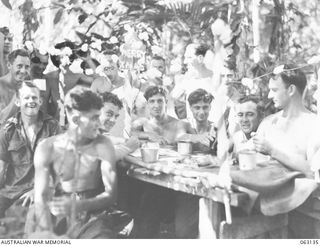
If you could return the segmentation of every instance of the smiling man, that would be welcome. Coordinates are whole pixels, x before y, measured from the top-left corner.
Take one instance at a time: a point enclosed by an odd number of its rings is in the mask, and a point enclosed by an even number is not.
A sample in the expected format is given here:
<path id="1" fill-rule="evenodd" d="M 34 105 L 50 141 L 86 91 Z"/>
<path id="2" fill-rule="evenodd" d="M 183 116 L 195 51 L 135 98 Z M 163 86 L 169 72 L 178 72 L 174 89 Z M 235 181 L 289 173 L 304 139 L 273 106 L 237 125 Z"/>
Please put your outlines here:
<path id="1" fill-rule="evenodd" d="M 0 78 L 0 112 L 9 104 L 13 97 L 17 88 L 30 74 L 30 60 L 29 55 L 27 51 L 22 49 L 18 49 L 10 53 L 8 57 L 8 67 L 9 71 L 7 74 Z"/>
<path id="2" fill-rule="evenodd" d="M 47 115 L 42 114 L 39 110 L 41 104 L 40 95 L 40 91 L 33 83 L 25 81 L 21 83 L 17 92 L 16 104 L 19 108 L 19 112 L 7 121 L 0 133 L 0 165 L 1 173 L 0 182 L 2 186 L 0 190 L 0 217 L 4 217 L 6 209 L 12 205 L 19 198 L 23 206 L 33 202 L 33 185 L 34 175 L 33 156 L 35 148 L 42 139 L 59 133 L 59 123 Z"/>
<path id="3" fill-rule="evenodd" d="M 147 141 L 157 142 L 161 144 L 172 144 L 176 143 L 180 136 L 186 133 L 193 132 L 189 128 L 187 123 L 176 119 L 168 115 L 166 111 L 167 107 L 167 95 L 166 91 L 162 87 L 156 86 L 151 86 L 146 90 L 144 95 L 147 101 L 147 107 L 149 111 L 150 116 L 147 118 L 140 118 L 133 122 L 132 126 L 133 134 L 137 135 L 140 139 L 149 140 Z"/>
<path id="4" fill-rule="evenodd" d="M 208 152 L 209 150 L 210 142 L 214 140 L 214 136 L 210 135 L 210 131 L 213 126 L 212 122 L 208 120 L 210 109 L 211 111 L 211 104 L 214 97 L 204 89 L 197 89 L 189 95 L 188 100 L 193 117 L 188 119 L 188 123 L 190 124 L 190 128 L 194 129 L 194 134 L 186 134 L 182 136 L 179 140 L 189 141 L 193 143 L 193 150 L 200 151 Z"/>
<path id="5" fill-rule="evenodd" d="M 166 113 L 167 93 L 162 87 L 156 86 L 150 86 L 146 91 L 144 95 L 147 101 L 147 106 L 150 114 L 149 118 L 141 118 L 133 122 L 133 133 L 137 135 L 139 138 L 165 145 L 166 144 L 175 144 L 185 133 L 195 133 L 188 123 L 174 118 L 170 116 Z M 134 235 L 138 238 L 152 238 L 156 237 L 159 230 L 161 220 L 173 212 L 175 203 L 175 193 L 162 187 L 152 186 L 151 185 L 145 186 L 143 184 L 139 191 L 137 191 L 137 195 L 141 194 L 141 201 L 139 202 L 139 206 L 135 214 L 135 220 Z M 186 237 L 187 232 L 190 227 L 189 222 L 194 225 L 193 217 L 195 213 L 192 214 L 192 218 L 188 217 L 188 210 L 183 210 L 179 209 L 175 218 L 177 226 L 177 235 L 180 237 Z M 187 204 L 193 209 L 195 206 L 191 202 Z M 193 222 L 188 221 L 189 219 Z"/>
<path id="6" fill-rule="evenodd" d="M 247 96 L 240 99 L 239 101 L 235 106 L 236 115 L 238 120 L 238 123 L 240 127 L 240 131 L 238 131 L 234 134 L 232 138 L 234 143 L 234 152 L 236 153 L 243 148 L 244 144 L 251 138 L 251 133 L 256 132 L 257 129 L 260 123 L 263 118 L 263 113 L 262 108 L 259 101 L 256 97 L 251 96 Z"/>
<path id="7" fill-rule="evenodd" d="M 120 115 L 120 110 L 124 107 L 122 102 L 114 93 L 106 92 L 101 95 L 103 102 L 103 106 L 101 111 L 100 120 L 102 124 L 102 130 L 106 136 L 108 136 L 112 142 L 115 146 L 116 152 L 116 159 L 120 161 L 123 157 L 139 148 L 139 140 L 134 136 L 127 139 L 119 137 L 113 136 L 110 132 L 115 125 Z"/>

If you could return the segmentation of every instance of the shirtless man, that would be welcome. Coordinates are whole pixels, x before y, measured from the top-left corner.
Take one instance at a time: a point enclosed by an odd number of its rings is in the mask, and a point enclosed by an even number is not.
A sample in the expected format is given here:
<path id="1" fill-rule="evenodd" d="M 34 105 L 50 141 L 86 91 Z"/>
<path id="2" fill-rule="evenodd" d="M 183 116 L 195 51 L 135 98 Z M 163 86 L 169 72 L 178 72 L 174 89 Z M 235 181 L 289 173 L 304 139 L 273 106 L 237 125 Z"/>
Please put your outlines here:
<path id="1" fill-rule="evenodd" d="M 140 145 L 139 141 L 137 137 L 133 136 L 128 139 L 117 137 L 110 134 L 110 130 L 114 127 L 120 115 L 120 111 L 123 107 L 123 102 L 114 94 L 109 92 L 105 92 L 101 94 L 103 102 L 102 113 L 101 111 L 100 119 L 103 128 L 101 129 L 105 135 L 109 137 L 112 142 L 115 146 L 116 155 L 116 159 L 119 160 L 123 159 L 123 157 L 136 150 Z"/>
<path id="2" fill-rule="evenodd" d="M 8 57 L 8 66 L 9 72 L 5 75 L 0 78 L 0 125 L 13 114 L 11 112 L 15 104 L 14 100 L 15 91 L 20 84 L 30 75 L 30 60 L 28 52 L 22 49 L 18 49 L 11 52 Z M 17 109 L 14 110 L 17 111 Z"/>
<path id="3" fill-rule="evenodd" d="M 45 140 L 40 144 L 36 150 L 34 161 L 35 169 L 35 216 L 37 229 L 48 230 L 52 231 L 52 226 L 50 212 L 57 217 L 71 217 L 71 226 L 73 226 L 74 215 L 78 218 L 85 213 L 90 216 L 81 216 L 80 222 L 87 223 L 89 218 L 93 216 L 93 212 L 101 211 L 109 209 L 116 202 L 117 184 L 115 166 L 115 157 L 114 148 L 110 140 L 99 133 L 100 122 L 99 118 L 102 105 L 102 100 L 98 95 L 83 87 L 75 87 L 66 95 L 65 102 L 69 124 L 69 128 L 65 133 Z M 102 226 L 99 230 L 94 232 L 94 237 L 109 238 L 114 236 L 110 229 Z M 51 199 L 49 195 L 49 180 L 50 175 L 54 179 L 55 196 Z M 80 238 L 93 237 L 84 233 L 80 234 L 75 231 L 69 232 L 69 236 L 75 238 Z"/>
<path id="4" fill-rule="evenodd" d="M 209 113 L 211 109 L 211 103 L 214 97 L 204 89 L 197 89 L 189 95 L 188 100 L 192 114 L 193 114 L 193 120 L 189 118 L 189 123 L 191 128 L 195 130 L 195 134 L 186 134 L 182 136 L 179 140 L 184 140 L 189 141 L 193 143 L 193 150 L 200 151 L 209 151 L 210 142 L 213 141 L 215 136 L 210 135 L 210 131 L 213 126 L 212 122 L 208 120 Z"/>
<path id="5" fill-rule="evenodd" d="M 0 76 L 1 76 L 5 75 L 8 71 L 7 62 L 8 64 L 8 56 L 11 52 L 12 50 L 12 46 L 13 36 L 9 29 L 7 28 L 9 27 L 3 27 L 1 28 L 0 29 L 0 50 Z"/>
<path id="6" fill-rule="evenodd" d="M 106 77 L 99 77 L 95 79 L 92 83 L 91 88 L 94 92 L 100 93 L 109 92 L 124 85 L 125 81 L 123 77 L 120 76 L 119 71 L 119 66 L 117 62 L 113 61 L 112 56 L 113 55 L 106 54 L 102 63 L 100 67 L 102 71 Z"/>
<path id="7" fill-rule="evenodd" d="M 310 112 L 304 107 L 302 99 L 303 92 L 307 83 L 304 73 L 298 69 L 290 70 L 296 66 L 285 65 L 284 70 L 279 74 L 270 79 L 269 84 L 269 97 L 273 100 L 275 107 L 282 110 L 269 116 L 262 121 L 253 140 L 256 151 L 269 156 L 278 161 L 289 169 L 299 171 L 303 173 L 308 177 L 312 177 L 310 166 L 310 161 L 315 151 L 319 146 L 319 136 L 317 128 L 319 127 L 316 115 Z M 319 238 L 320 234 L 320 224 L 319 220 L 315 219 L 314 214 L 320 213 L 313 210 L 315 208 L 311 206 L 302 213 L 298 212 L 301 208 L 300 206 L 290 217 L 289 222 L 289 226 L 295 234 L 294 237 L 311 238 Z M 307 230 L 298 227 L 300 226 L 304 227 L 308 225 Z M 317 198 L 313 202 L 319 203 Z"/>
<path id="8" fill-rule="evenodd" d="M 137 135 L 141 139 L 159 143 L 163 145 L 166 144 L 172 144 L 176 142 L 183 134 L 188 133 L 192 133 L 194 132 L 187 123 L 176 119 L 166 114 L 166 110 L 167 96 L 165 89 L 161 87 L 155 86 L 150 86 L 146 91 L 144 95 L 147 101 L 147 107 L 149 111 L 150 115 L 148 118 L 140 118 L 133 122 L 132 126 L 133 134 Z"/>
<path id="9" fill-rule="evenodd" d="M 91 86 L 92 91 L 98 93 L 111 92 L 116 95 L 122 101 L 123 107 L 119 113 L 119 118 L 114 126 L 110 130 L 110 134 L 114 136 L 121 137 L 129 138 L 130 133 L 131 129 L 131 124 L 133 113 L 139 115 L 144 114 L 145 104 L 145 100 L 141 91 L 134 87 L 129 84 L 129 77 L 125 78 L 120 75 L 119 68 L 119 62 L 115 61 L 114 56 L 116 54 L 106 54 L 103 59 L 102 64 L 96 69 L 100 69 L 106 77 L 99 77 L 94 80 Z"/>
<path id="10" fill-rule="evenodd" d="M 287 167 L 294 170 L 300 171 L 309 177 L 311 171 L 308 163 L 314 153 L 316 146 L 312 140 L 317 128 L 316 121 L 316 115 L 308 111 L 304 106 L 302 102 L 302 96 L 307 82 L 304 73 L 298 69 L 287 71 L 286 70 L 294 67 L 287 65 L 282 73 L 271 78 L 269 82 L 269 93 L 268 97 L 272 99 L 276 108 L 282 110 L 267 117 L 261 122 L 256 135 L 253 139 L 256 151 L 269 156 L 277 160 Z"/>
<path id="11" fill-rule="evenodd" d="M 184 62 L 187 66 L 187 71 L 185 75 L 181 79 L 176 81 L 176 84 L 170 94 L 175 101 L 175 107 L 176 113 L 179 119 L 182 119 L 192 117 L 191 112 L 189 106 L 186 101 L 190 93 L 200 88 L 205 90 L 214 95 L 214 89 L 212 81 L 212 71 L 207 68 L 204 62 L 204 58 L 209 48 L 205 45 L 192 43 L 187 46 L 184 56 Z"/>
<path id="12" fill-rule="evenodd" d="M 142 118 L 133 123 L 134 130 L 133 133 L 137 134 L 141 139 L 145 139 L 163 144 L 173 144 L 177 142 L 181 136 L 187 133 L 196 133 L 187 122 L 181 121 L 167 115 L 166 110 L 166 92 L 162 87 L 154 86 L 150 86 L 146 91 L 144 95 L 147 101 L 147 106 L 150 113 L 150 118 Z M 176 204 L 176 193 L 165 188 L 150 185 L 146 186 L 141 185 L 139 192 L 142 192 L 140 205 L 137 210 L 135 217 L 134 235 L 138 238 L 152 238 L 157 237 L 161 220 L 172 213 Z M 188 235 L 190 228 L 197 228 L 197 220 L 188 217 L 190 211 L 197 210 L 197 199 L 192 200 L 188 199 L 188 206 L 181 206 L 181 203 L 177 204 L 176 215 L 175 217 L 177 236 L 182 238 L 189 237 L 193 237 L 194 232 L 196 234 L 196 230 L 192 233 Z M 191 213 L 193 218 L 196 213 Z"/>

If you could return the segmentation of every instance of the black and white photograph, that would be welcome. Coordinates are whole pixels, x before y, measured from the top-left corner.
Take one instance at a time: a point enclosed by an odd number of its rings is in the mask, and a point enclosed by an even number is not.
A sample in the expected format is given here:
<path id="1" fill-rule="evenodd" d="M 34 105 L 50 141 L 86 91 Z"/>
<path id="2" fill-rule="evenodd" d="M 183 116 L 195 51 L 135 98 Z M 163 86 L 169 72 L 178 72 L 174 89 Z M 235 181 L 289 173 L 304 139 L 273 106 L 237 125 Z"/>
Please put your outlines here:
<path id="1" fill-rule="evenodd" d="M 78 244 L 76 239 L 114 239 L 118 242 L 134 243 L 141 239 L 153 239 L 157 242 L 169 239 L 217 239 L 208 243 L 226 243 L 228 239 L 253 239 L 244 242 L 275 242 L 296 245 L 320 245 L 320 102 L 320 30 L 320 0 L 0 0 L 0 244 L 23 245 Z"/>

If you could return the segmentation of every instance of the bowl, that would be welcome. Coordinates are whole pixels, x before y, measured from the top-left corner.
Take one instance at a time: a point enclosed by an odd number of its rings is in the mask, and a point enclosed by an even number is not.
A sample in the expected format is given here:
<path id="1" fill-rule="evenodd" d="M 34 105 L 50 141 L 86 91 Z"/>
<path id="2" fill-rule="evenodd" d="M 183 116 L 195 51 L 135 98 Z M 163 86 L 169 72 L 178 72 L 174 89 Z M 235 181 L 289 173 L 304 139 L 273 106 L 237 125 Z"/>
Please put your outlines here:
<path id="1" fill-rule="evenodd" d="M 153 163 L 158 161 L 159 157 L 159 149 L 157 148 L 141 148 L 141 151 L 142 161 L 148 163 Z"/>

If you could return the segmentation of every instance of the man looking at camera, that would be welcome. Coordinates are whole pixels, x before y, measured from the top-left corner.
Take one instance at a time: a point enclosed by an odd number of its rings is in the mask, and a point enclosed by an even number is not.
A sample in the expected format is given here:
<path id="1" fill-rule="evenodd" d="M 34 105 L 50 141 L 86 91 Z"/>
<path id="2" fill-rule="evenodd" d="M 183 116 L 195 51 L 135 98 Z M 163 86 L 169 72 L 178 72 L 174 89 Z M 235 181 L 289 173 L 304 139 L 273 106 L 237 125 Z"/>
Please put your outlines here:
<path id="1" fill-rule="evenodd" d="M 33 162 L 34 151 L 36 147 L 42 139 L 55 135 L 59 132 L 59 123 L 49 116 L 42 113 L 39 109 L 41 104 L 40 95 L 40 91 L 35 85 L 30 82 L 25 81 L 20 84 L 17 94 L 15 102 L 20 111 L 13 117 L 7 120 L 0 132 L 0 164 L 1 174 L 0 181 L 1 185 L 0 192 L 0 218 L 5 217 L 5 212 L 13 203 L 19 199 L 23 205 L 27 205 L 33 202 L 34 169 Z"/>

